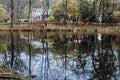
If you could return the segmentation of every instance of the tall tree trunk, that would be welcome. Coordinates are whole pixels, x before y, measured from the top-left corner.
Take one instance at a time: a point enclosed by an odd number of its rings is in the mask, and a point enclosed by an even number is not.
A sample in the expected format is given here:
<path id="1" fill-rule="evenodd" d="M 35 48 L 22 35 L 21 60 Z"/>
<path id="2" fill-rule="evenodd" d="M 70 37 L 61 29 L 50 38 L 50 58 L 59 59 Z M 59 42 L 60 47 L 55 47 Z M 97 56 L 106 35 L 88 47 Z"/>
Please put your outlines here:
<path id="1" fill-rule="evenodd" d="M 20 10 L 19 12 L 20 8 L 19 5 L 20 7 L 20 0 L 18 0 L 17 3 L 17 13 L 16 11 L 17 16 L 16 14 L 17 22 L 19 22 L 19 14 Z"/>
<path id="2" fill-rule="evenodd" d="M 104 0 L 100 0 L 100 13 L 102 16 L 102 24 L 103 26 L 103 22 L 104 12 Z"/>
<path id="3" fill-rule="evenodd" d="M 14 21 L 14 0 L 11 0 L 11 27 L 13 27 Z"/>
<path id="4" fill-rule="evenodd" d="M 46 0 L 46 6 L 47 10 L 46 17 L 48 17 L 49 9 L 49 0 Z"/>
<path id="5" fill-rule="evenodd" d="M 28 27 L 30 27 L 31 17 L 30 19 L 31 15 L 31 4 L 32 4 L 31 0 L 29 0 L 29 8 L 28 19 Z"/>
<path id="6" fill-rule="evenodd" d="M 43 3 L 43 12 L 42 17 L 42 21 L 44 21 L 44 17 L 45 9 L 44 0 L 43 0 L 42 5 Z"/>
<path id="7" fill-rule="evenodd" d="M 66 26 L 67 22 L 67 0 L 65 0 L 65 19 L 64 23 Z"/>

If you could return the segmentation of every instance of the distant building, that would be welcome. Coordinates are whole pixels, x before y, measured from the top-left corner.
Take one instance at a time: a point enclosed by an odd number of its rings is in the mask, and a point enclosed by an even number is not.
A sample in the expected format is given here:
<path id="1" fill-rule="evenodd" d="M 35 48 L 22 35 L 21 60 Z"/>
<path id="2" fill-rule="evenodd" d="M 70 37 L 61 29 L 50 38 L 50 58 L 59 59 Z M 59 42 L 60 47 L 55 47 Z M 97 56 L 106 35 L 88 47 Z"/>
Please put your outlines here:
<path id="1" fill-rule="evenodd" d="M 32 10 L 32 14 L 30 15 L 32 15 L 32 19 L 35 21 L 40 21 L 47 15 L 47 11 L 43 11 L 43 9 L 39 8 L 35 8 Z M 48 17 L 50 15 L 51 9 L 49 9 L 48 12 Z"/>
<path id="2" fill-rule="evenodd" d="M 34 8 L 32 11 L 32 18 L 35 20 L 42 20 L 43 10 L 39 8 Z"/>
<path id="3" fill-rule="evenodd" d="M 43 11 L 43 9 L 39 8 L 33 8 L 31 14 L 30 22 L 39 21 L 43 20 L 47 15 L 47 11 Z M 20 22 L 28 22 L 30 20 L 27 18 L 23 19 L 19 19 Z M 48 17 L 50 15 L 51 9 L 49 9 L 48 12 Z M 44 15 L 43 16 L 43 14 L 44 14 Z"/>

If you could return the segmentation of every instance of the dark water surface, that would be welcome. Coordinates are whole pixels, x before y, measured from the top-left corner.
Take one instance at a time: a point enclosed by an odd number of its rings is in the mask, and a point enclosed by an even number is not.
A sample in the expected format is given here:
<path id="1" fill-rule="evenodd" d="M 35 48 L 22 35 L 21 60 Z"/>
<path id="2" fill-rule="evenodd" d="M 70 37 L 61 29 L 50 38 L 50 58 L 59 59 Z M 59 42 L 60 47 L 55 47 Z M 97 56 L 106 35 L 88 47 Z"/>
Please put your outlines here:
<path id="1" fill-rule="evenodd" d="M 23 73 L 27 77 L 30 73 L 38 76 L 34 79 L 37 80 L 120 80 L 120 35 L 111 34 L 106 34 L 96 33 L 92 34 L 82 33 L 53 32 L 46 32 L 48 33 L 42 32 L 0 32 L 0 64 L 3 65 L 7 66 L 13 69 Z"/>

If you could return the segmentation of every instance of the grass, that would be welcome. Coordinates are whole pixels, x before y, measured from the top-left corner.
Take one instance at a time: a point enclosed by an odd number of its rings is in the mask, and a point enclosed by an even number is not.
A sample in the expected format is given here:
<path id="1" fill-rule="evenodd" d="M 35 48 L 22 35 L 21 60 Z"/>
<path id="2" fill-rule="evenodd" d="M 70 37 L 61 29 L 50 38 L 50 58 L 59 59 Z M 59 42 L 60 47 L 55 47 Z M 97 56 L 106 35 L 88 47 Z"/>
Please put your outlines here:
<path id="1" fill-rule="evenodd" d="M 114 32 L 120 32 L 120 24 L 115 25 L 117 26 L 113 25 L 109 25 L 103 24 L 105 25 L 99 24 L 96 25 L 95 23 L 87 24 L 89 23 L 81 23 L 81 24 L 77 26 L 75 25 L 71 25 L 73 24 L 69 23 L 66 25 L 61 24 L 59 23 L 60 24 L 56 23 L 49 23 L 47 27 L 44 27 L 44 28 L 39 25 L 41 24 L 34 24 L 29 27 L 28 28 L 28 24 L 18 24 L 20 25 L 17 24 L 13 26 L 15 27 L 11 28 L 9 24 L 0 24 L 0 31 L 68 31 L 83 32 L 96 32 L 94 31 L 100 32 L 104 32 L 102 33 L 107 32 L 111 32 L 109 33 Z"/>

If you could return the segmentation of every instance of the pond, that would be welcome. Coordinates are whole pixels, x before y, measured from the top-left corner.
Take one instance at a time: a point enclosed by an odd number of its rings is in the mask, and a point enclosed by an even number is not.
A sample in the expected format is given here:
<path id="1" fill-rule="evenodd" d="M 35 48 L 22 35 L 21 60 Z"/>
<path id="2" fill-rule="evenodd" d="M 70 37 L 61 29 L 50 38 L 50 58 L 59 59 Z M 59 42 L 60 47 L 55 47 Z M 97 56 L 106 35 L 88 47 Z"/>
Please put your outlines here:
<path id="1" fill-rule="evenodd" d="M 37 76 L 34 80 L 119 80 L 120 78 L 120 35 L 116 34 L 111 34 L 93 33 L 89 34 L 88 33 L 60 32 L 41 32 L 37 31 L 39 32 L 0 32 L 0 64 L 3 65 L 7 66 L 17 71 L 22 73 L 26 76 L 30 75 L 28 74 L 33 74 Z"/>

